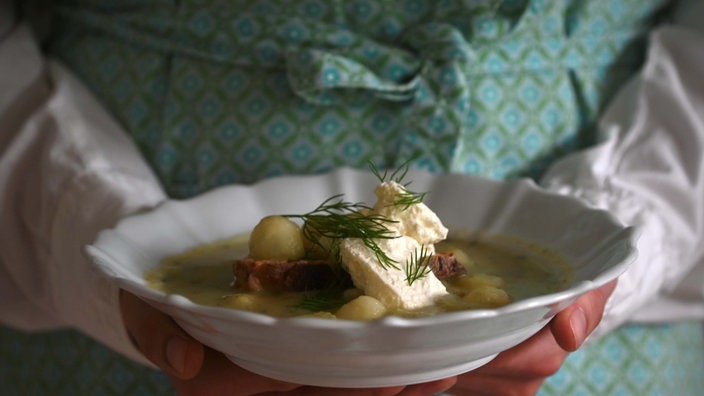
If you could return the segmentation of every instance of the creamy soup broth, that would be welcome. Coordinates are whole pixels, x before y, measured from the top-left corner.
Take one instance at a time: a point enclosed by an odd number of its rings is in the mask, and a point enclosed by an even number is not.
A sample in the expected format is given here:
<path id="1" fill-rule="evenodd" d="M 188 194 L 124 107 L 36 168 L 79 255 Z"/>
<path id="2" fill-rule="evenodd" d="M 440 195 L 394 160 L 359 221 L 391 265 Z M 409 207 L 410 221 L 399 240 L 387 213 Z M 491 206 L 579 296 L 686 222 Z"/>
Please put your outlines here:
<path id="1" fill-rule="evenodd" d="M 453 251 L 459 260 L 467 270 L 467 275 L 452 278 L 444 281 L 450 295 L 439 299 L 434 306 L 410 311 L 388 311 L 386 315 L 396 315 L 408 317 L 425 316 L 462 309 L 494 308 L 517 300 L 562 290 L 568 287 L 573 277 L 573 269 L 565 259 L 543 247 L 510 237 L 477 234 L 468 236 L 453 236 L 435 246 L 437 252 Z M 266 314 L 278 317 L 311 316 L 334 318 L 337 307 L 321 311 L 310 311 L 299 307 L 305 293 L 283 293 L 277 294 L 242 292 L 233 289 L 232 261 L 247 256 L 247 237 L 236 237 L 194 248 L 163 260 L 156 269 L 148 272 L 145 277 L 150 286 L 166 293 L 182 295 L 199 304 L 242 309 Z M 340 294 L 343 301 L 348 301 L 362 294 L 360 290 L 350 289 Z"/>

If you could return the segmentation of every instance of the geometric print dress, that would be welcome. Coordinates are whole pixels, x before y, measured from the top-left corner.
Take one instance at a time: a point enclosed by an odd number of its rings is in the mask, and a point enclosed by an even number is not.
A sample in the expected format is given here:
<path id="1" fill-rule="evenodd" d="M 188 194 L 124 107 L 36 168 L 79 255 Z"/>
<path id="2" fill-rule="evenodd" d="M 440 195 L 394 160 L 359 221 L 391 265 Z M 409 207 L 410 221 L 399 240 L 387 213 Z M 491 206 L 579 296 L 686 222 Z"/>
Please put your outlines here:
<path id="1" fill-rule="evenodd" d="M 552 160 L 595 143 L 595 121 L 613 93 L 642 63 L 648 32 L 667 12 L 666 0 L 583 1 L 575 0 L 415 0 L 287 1 L 63 0 L 54 2 L 54 27 L 45 49 L 79 76 L 132 137 L 172 198 L 187 198 L 222 185 L 251 183 L 274 175 L 320 173 L 337 166 L 368 167 L 368 163 L 394 168 L 404 163 L 434 172 L 464 172 L 501 180 L 524 176 L 538 178 Z M 570 355 L 562 369 L 544 383 L 539 395 L 689 395 L 704 389 L 704 342 L 699 322 L 651 326 L 627 325 Z M 0 329 L 0 351 L 0 386 L 13 394 L 171 394 L 166 376 L 120 357 L 74 330 L 31 335 Z"/>

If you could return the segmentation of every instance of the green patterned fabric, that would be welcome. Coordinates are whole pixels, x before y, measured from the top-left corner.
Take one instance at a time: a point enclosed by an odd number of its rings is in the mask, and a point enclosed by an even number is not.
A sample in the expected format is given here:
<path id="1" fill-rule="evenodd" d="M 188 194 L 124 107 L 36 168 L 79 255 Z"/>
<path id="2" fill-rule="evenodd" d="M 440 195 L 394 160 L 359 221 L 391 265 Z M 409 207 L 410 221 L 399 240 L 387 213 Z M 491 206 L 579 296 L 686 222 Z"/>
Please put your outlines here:
<path id="1" fill-rule="evenodd" d="M 412 166 L 438 172 L 468 172 L 496 179 L 538 175 L 555 158 L 593 143 L 595 119 L 612 94 L 641 64 L 646 36 L 665 0 L 586 1 L 574 0 L 416 0 L 394 1 L 370 0 L 329 1 L 229 0 L 56 0 L 54 33 L 46 49 L 73 70 L 93 91 L 132 136 L 172 197 L 188 197 L 224 184 L 249 183 L 274 175 L 323 172 L 339 165 L 393 167 L 410 160 Z M 540 395 L 688 395 L 702 390 L 704 342 L 700 323 L 655 326 L 627 326 L 570 356 L 563 369 L 545 383 Z M 27 335 L 2 328 L 0 332 L 0 390 L 10 395 L 61 394 L 170 394 L 166 376 L 123 359 L 74 331 Z"/>
<path id="2" fill-rule="evenodd" d="M 665 0 L 593 1 L 497 0 L 457 1 L 263 1 L 184 1 L 175 6 L 169 1 L 115 3 L 101 0 L 59 1 L 56 36 L 48 48 L 82 77 L 132 134 L 173 197 L 186 197 L 227 183 L 249 183 L 275 174 L 320 172 L 339 165 L 363 167 L 370 161 L 392 167 L 413 158 L 413 166 L 438 171 L 470 172 L 501 179 L 518 175 L 537 175 L 553 158 L 591 143 L 594 118 L 615 87 L 641 63 L 643 42 L 654 14 Z"/>
<path id="3" fill-rule="evenodd" d="M 681 323 L 683 324 L 650 326 L 627 325 L 620 329 L 573 354 L 569 355 L 562 369 L 555 375 L 547 380 L 538 396 L 559 395 L 663 395 L 700 395 L 704 387 L 704 335 L 701 323 Z"/>
<path id="4" fill-rule="evenodd" d="M 150 396 L 173 395 L 174 393 L 166 375 L 156 370 L 145 367 L 115 353 L 104 346 L 76 331 L 65 330 L 34 334 L 27 334 L 0 326 L 0 394 L 4 396 L 98 396 L 103 395 L 126 396 Z"/>

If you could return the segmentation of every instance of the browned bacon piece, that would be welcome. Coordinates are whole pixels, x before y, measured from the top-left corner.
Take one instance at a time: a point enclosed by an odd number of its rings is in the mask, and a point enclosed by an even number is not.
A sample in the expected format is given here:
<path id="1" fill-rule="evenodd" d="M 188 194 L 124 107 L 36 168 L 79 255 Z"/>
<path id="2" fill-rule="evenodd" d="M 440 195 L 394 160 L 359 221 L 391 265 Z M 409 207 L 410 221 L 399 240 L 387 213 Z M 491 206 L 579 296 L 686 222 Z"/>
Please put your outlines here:
<path id="1" fill-rule="evenodd" d="M 296 260 L 292 261 L 278 260 L 258 260 L 246 258 L 233 262 L 234 286 L 237 290 L 258 292 L 263 291 L 276 292 L 309 291 L 325 288 L 338 279 L 338 275 L 328 262 L 324 260 Z M 465 274 L 466 270 L 456 259 L 452 253 L 436 253 L 429 258 L 428 265 L 439 280 L 443 280 L 453 276 Z M 352 287 L 351 281 L 348 277 L 342 280 Z"/>
<path id="2" fill-rule="evenodd" d="M 462 264 L 458 262 L 454 254 L 450 252 L 451 253 L 437 253 L 431 256 L 428 261 L 428 265 L 438 279 L 443 280 L 455 276 L 466 274 L 466 269 Z"/>
<path id="3" fill-rule="evenodd" d="M 337 275 L 331 265 L 324 260 L 296 260 L 292 261 L 278 260 L 257 260 L 249 258 L 234 261 L 233 268 L 235 281 L 234 286 L 237 290 L 248 291 L 255 291 L 284 292 L 316 290 L 326 287 L 336 280 Z"/>

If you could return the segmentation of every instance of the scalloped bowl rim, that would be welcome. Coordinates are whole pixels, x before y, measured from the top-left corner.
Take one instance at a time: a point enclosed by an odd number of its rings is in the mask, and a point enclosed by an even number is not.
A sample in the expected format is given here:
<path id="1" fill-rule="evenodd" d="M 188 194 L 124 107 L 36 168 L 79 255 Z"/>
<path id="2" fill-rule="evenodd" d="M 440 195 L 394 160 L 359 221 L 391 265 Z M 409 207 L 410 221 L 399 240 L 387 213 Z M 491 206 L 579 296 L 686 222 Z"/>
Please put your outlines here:
<path id="1" fill-rule="evenodd" d="M 167 294 L 147 286 L 142 273 L 138 276 L 128 271 L 117 258 L 112 256 L 115 243 L 133 247 L 127 235 L 137 227 L 151 221 L 195 208 L 204 209 L 196 215 L 214 210 L 207 204 L 228 197 L 245 195 L 249 199 L 256 198 L 256 192 L 276 190 L 283 184 L 297 187 L 301 182 L 316 186 L 320 184 L 347 193 L 350 186 L 336 184 L 350 182 L 355 189 L 361 182 L 371 186 L 371 172 L 347 168 L 337 168 L 327 173 L 312 175 L 272 177 L 251 185 L 233 185 L 218 188 L 195 197 L 183 200 L 166 200 L 150 211 L 122 218 L 114 227 L 101 231 L 91 245 L 85 247 L 96 268 L 119 286 L 143 298 L 156 306 L 169 309 L 181 316 L 177 321 L 195 319 L 195 326 L 211 319 L 215 323 L 246 324 L 258 327 L 309 330 L 316 334 L 346 334 L 362 329 L 373 332 L 377 329 L 388 336 L 388 331 L 394 329 L 423 330 L 427 328 L 454 328 L 453 324 L 461 324 L 464 329 L 471 323 L 507 316 L 512 327 L 516 319 L 532 334 L 559 310 L 583 294 L 614 279 L 624 272 L 636 256 L 636 241 L 638 236 L 635 228 L 623 225 L 606 211 L 592 207 L 582 201 L 542 189 L 529 179 L 516 179 L 503 182 L 465 174 L 436 174 L 415 170 L 409 171 L 409 180 L 441 187 L 446 183 L 458 182 L 461 188 L 508 189 L 490 191 L 496 193 L 514 192 L 519 199 L 549 200 L 572 214 L 588 214 L 583 218 L 592 219 L 609 232 L 607 236 L 598 235 L 598 248 L 606 244 L 607 264 L 586 268 L 584 276 L 590 278 L 577 281 L 564 290 L 519 300 L 499 308 L 450 312 L 427 317 L 409 318 L 390 316 L 367 322 L 306 317 L 278 318 L 263 314 L 234 309 L 199 305 L 182 296 Z M 313 378 L 299 372 L 287 377 L 284 372 L 279 379 L 325 386 L 351 386 L 358 387 L 392 385 L 436 379 L 415 372 L 406 375 L 389 373 L 385 378 L 382 370 L 378 377 L 356 383 L 344 378 Z M 466 362 L 455 361 L 456 366 L 448 368 L 437 365 L 428 368 L 434 375 L 443 376 L 474 368 Z M 497 343 L 518 342 L 530 334 L 512 335 L 500 331 L 492 337 L 500 339 Z M 588 263 L 602 259 L 601 250 L 590 246 L 585 252 L 581 251 Z M 254 367 L 244 367 L 264 375 L 279 374 L 284 368 Z M 534 318 L 528 323 L 509 315 L 525 313 Z M 485 355 L 474 357 L 480 365 L 494 357 Z M 130 258 L 139 253 L 117 251 L 117 257 L 127 254 Z M 480 337 L 491 337 L 485 328 L 479 331 Z M 461 345 L 474 353 L 471 344 L 485 340 Z M 611 254 L 614 247 L 620 248 L 615 257 Z M 189 248 L 193 245 L 169 253 L 174 254 Z M 138 265 L 132 271 L 148 269 Z M 512 219 L 492 220 L 500 223 Z M 319 202 L 311 202 L 309 206 L 314 206 Z M 249 230 L 255 224 L 247 224 Z M 196 216 L 197 225 L 201 219 Z M 189 212 L 184 216 L 194 216 Z M 342 356 L 349 352 L 341 351 Z"/>
<path id="2" fill-rule="evenodd" d="M 362 322 L 338 319 L 334 320 L 306 317 L 277 318 L 268 315 L 234 309 L 201 305 L 181 296 L 167 294 L 136 282 L 126 277 L 114 276 L 111 270 L 99 264 L 99 268 L 122 288 L 146 298 L 176 306 L 183 309 L 218 318 L 239 317 L 265 324 L 288 323 L 294 325 L 304 325 L 329 328 L 345 328 L 367 326 L 371 323 L 399 326 L 422 326 L 444 322 L 462 321 L 496 316 L 552 304 L 573 298 L 610 281 L 622 274 L 635 257 L 635 240 L 638 234 L 633 226 L 623 227 L 623 233 L 630 234 L 624 237 L 634 241 L 630 257 L 611 267 L 592 280 L 581 281 L 562 291 L 526 298 L 498 308 L 469 310 L 444 313 L 428 317 L 406 318 L 395 316 L 387 316 L 371 322 Z M 204 193 L 192 198 L 181 200 L 166 200 L 147 213 L 133 215 L 120 220 L 114 227 L 100 232 L 98 237 L 94 243 L 86 247 L 90 255 L 98 257 L 115 265 L 121 265 L 99 246 L 109 233 L 130 227 L 130 222 L 137 217 L 153 216 L 160 208 L 178 208 L 217 194 L 222 194 L 224 190 L 244 187 L 242 186 L 225 186 Z M 483 180 L 493 183 L 520 184 L 530 189 L 532 193 L 556 199 L 575 202 L 573 198 L 556 194 L 539 188 L 533 180 L 522 178 L 502 182 Z M 325 176 L 335 172 L 348 171 L 348 168 L 339 168 L 335 171 L 321 175 L 308 175 L 273 177 L 246 187 L 256 188 L 257 185 L 276 182 L 279 178 L 309 178 Z M 621 223 L 605 210 L 588 207 L 586 203 L 582 203 L 587 210 L 600 214 L 617 226 Z M 456 174 L 433 175 L 433 177 L 456 176 L 482 179 L 474 175 Z"/>

